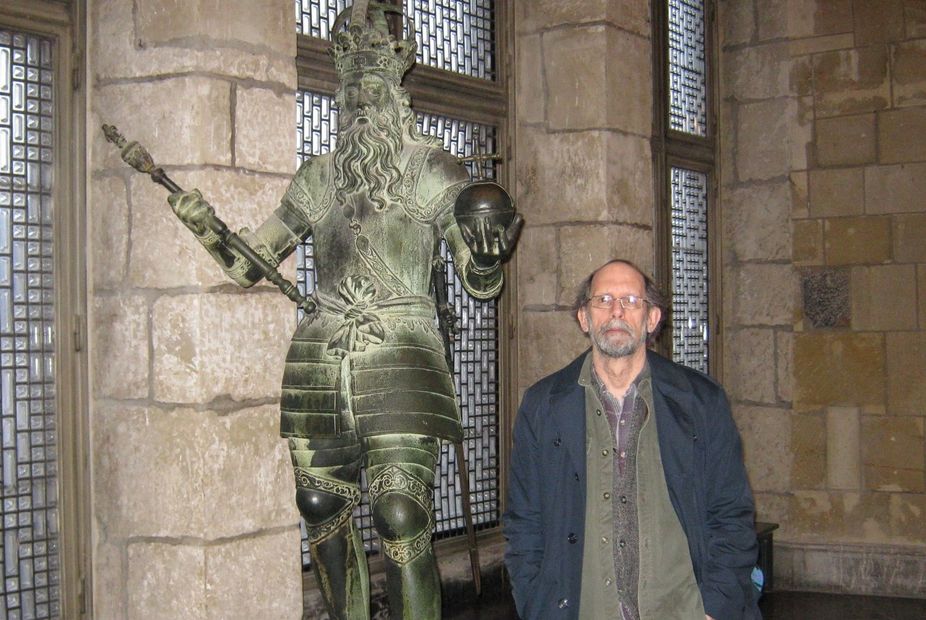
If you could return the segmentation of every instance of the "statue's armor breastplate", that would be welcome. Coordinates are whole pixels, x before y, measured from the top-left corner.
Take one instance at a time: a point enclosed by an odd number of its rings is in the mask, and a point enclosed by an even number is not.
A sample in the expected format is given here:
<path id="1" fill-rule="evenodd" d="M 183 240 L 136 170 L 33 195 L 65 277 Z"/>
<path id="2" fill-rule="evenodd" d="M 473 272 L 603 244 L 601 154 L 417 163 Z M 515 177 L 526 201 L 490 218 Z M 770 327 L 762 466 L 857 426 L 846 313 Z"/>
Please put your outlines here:
<path id="1" fill-rule="evenodd" d="M 316 266 L 318 292 L 324 297 L 335 296 L 339 284 L 348 276 L 369 276 L 375 283 L 377 302 L 393 297 L 428 296 L 431 276 L 431 260 L 438 234 L 436 227 L 411 219 L 399 203 L 392 203 L 380 212 L 366 198 L 355 198 L 354 204 L 343 208 L 337 205 L 329 209 L 314 228 L 313 240 L 317 257 Z"/>

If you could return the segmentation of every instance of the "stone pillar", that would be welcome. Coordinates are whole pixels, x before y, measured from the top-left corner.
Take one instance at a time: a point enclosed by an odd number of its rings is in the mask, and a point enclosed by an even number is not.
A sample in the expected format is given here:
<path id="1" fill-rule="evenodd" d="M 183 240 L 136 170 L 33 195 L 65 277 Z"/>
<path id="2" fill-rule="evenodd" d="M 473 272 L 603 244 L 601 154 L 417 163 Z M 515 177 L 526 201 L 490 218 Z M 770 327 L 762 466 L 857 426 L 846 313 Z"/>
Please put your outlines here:
<path id="1" fill-rule="evenodd" d="M 898 0 L 720 0 L 722 167 L 721 206 L 724 223 L 725 378 L 742 433 L 760 519 L 780 521 L 778 585 L 913 596 L 922 596 L 926 534 L 919 517 L 926 509 L 926 408 L 926 335 L 926 251 L 926 13 L 915 3 Z"/>
<path id="2" fill-rule="evenodd" d="M 517 0 L 515 4 L 517 61 L 515 70 L 516 108 L 517 199 L 527 223 L 518 247 L 518 330 L 519 388 L 523 390 L 536 380 L 566 364 L 589 345 L 568 312 L 578 284 L 593 269 L 613 257 L 629 258 L 651 273 L 654 265 L 654 219 L 652 157 L 649 144 L 652 128 L 652 50 L 649 2 L 599 0 L 580 2 L 555 2 L 551 0 Z"/>
<path id="3" fill-rule="evenodd" d="M 103 140 L 100 124 L 114 124 L 131 140 L 139 140 L 182 188 L 198 187 L 232 229 L 258 225 L 275 207 L 295 168 L 295 27 L 292 1 L 135 0 L 90 0 L 89 7 L 90 129 L 92 140 L 88 237 L 91 374 L 90 414 L 92 446 L 93 612 L 97 618 L 188 618 L 199 619 L 302 618 L 302 588 L 298 517 L 286 445 L 278 436 L 278 398 L 286 347 L 296 319 L 294 307 L 270 285 L 260 284 L 246 292 L 232 285 L 168 208 L 165 190 L 120 162 L 117 149 Z"/>

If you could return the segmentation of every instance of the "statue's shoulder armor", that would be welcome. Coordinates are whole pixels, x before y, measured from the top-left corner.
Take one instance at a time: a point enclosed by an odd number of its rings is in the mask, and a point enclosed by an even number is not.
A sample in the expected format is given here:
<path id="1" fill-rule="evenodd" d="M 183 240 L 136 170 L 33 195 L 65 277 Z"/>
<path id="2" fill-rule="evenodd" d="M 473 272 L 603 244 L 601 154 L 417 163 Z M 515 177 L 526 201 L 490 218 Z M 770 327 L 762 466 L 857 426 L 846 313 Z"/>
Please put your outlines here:
<path id="1" fill-rule="evenodd" d="M 334 202 L 333 155 L 329 153 L 308 159 L 302 164 L 292 180 L 286 192 L 284 199 L 303 213 L 309 223 L 313 224 L 320 220 Z"/>
<path id="2" fill-rule="evenodd" d="M 440 148 L 429 146 L 415 146 L 407 164 L 402 182 L 402 193 L 405 209 L 409 216 L 423 223 L 430 223 L 437 219 L 445 210 L 452 207 L 457 196 L 470 180 L 468 172 L 455 156 Z"/>

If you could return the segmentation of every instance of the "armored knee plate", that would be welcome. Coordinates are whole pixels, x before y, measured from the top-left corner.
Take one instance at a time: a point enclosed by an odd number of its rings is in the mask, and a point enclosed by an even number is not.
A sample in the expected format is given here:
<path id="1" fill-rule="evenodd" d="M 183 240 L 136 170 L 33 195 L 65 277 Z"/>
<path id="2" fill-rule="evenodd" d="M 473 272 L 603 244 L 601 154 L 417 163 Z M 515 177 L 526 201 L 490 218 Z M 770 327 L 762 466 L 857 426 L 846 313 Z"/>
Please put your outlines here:
<path id="1" fill-rule="evenodd" d="M 374 523 L 383 545 L 386 556 L 401 565 L 408 563 L 430 546 L 433 525 L 432 488 L 413 475 L 395 466 L 390 466 L 381 471 L 370 483 L 369 490 Z"/>
<path id="2" fill-rule="evenodd" d="M 297 491 L 297 503 L 301 513 L 306 522 L 309 543 L 316 544 L 323 541 L 342 526 L 350 521 L 354 508 L 360 503 L 361 493 L 358 485 L 323 477 L 306 468 L 294 467 Z"/>

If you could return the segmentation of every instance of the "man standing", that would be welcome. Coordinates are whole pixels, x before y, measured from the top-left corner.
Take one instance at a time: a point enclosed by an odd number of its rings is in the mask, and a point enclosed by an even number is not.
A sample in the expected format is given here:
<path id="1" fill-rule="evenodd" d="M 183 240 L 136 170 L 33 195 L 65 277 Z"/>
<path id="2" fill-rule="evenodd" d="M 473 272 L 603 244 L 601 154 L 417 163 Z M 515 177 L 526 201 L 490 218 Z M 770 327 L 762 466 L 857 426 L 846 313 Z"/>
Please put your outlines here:
<path id="1" fill-rule="evenodd" d="M 469 175 L 458 160 L 418 131 L 402 79 L 415 60 L 415 40 L 398 41 L 389 33 L 384 11 L 392 6 L 365 2 L 354 2 L 349 30 L 336 35 L 331 52 L 341 82 L 336 97 L 340 113 L 340 132 L 335 152 L 306 161 L 296 174 L 275 213 L 254 232 L 243 230 L 240 236 L 265 260 L 275 267 L 311 234 L 317 258 L 317 311 L 308 313 L 296 329 L 286 361 L 281 397 L 281 434 L 288 439 L 296 480 L 296 502 L 307 525 L 313 568 L 332 618 L 356 620 L 369 617 L 369 587 L 365 552 L 351 515 L 360 500 L 359 471 L 366 468 L 373 522 L 384 552 L 391 617 L 424 620 L 440 616 L 440 585 L 431 546 L 433 481 L 440 440 L 459 441 L 463 432 L 442 340 L 435 326 L 435 304 L 431 296 L 433 264 L 441 239 L 445 240 L 464 288 L 479 300 L 497 296 L 503 285 L 501 265 L 509 256 L 522 223 L 518 215 L 503 224 L 476 215 L 457 222 L 454 208 L 466 213 Z M 261 272 L 245 256 L 222 244 L 206 224 L 213 211 L 197 191 L 173 194 L 169 200 L 176 213 L 233 280 L 246 287 L 261 279 Z"/>
<path id="2" fill-rule="evenodd" d="M 594 272 L 583 282 L 574 307 L 580 327 L 590 337 L 592 348 L 563 369 L 539 381 L 525 393 L 515 426 L 505 525 L 507 542 L 506 563 L 521 618 L 612 618 L 624 620 L 736 620 L 760 618 L 750 577 L 757 556 L 753 501 L 742 459 L 740 440 L 723 389 L 710 378 L 646 350 L 647 342 L 657 334 L 667 310 L 664 299 L 650 279 L 629 261 L 612 260 Z"/>

